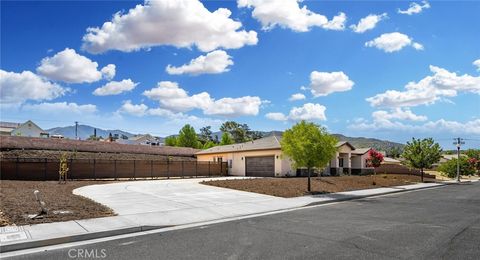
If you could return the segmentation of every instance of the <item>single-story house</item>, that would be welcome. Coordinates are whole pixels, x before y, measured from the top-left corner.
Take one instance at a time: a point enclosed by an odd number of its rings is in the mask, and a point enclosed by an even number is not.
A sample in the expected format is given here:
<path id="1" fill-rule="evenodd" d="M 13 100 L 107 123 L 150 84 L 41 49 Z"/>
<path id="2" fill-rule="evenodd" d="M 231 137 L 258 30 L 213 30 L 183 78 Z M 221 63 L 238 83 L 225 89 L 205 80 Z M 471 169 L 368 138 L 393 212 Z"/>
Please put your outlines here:
<path id="1" fill-rule="evenodd" d="M 2 122 L 0 124 L 0 131 L 2 135 L 20 136 L 29 137 L 36 137 L 47 138 L 49 137 L 49 133 L 40 128 L 39 126 L 30 120 L 29 120 L 24 123 L 20 123 Z"/>
<path id="2" fill-rule="evenodd" d="M 293 168 L 291 159 L 283 155 L 281 149 L 281 135 L 272 135 L 260 139 L 243 143 L 213 147 L 196 153 L 197 161 L 217 161 L 228 162 L 229 174 L 239 176 L 259 176 L 264 177 L 287 176 L 295 176 L 301 172 Z M 366 149 L 357 149 L 347 142 L 338 142 L 337 147 L 338 151 L 327 167 L 323 170 L 322 174 L 327 175 L 354 174 L 361 174 L 374 169 L 366 167 L 366 162 L 370 148 Z"/>
<path id="3" fill-rule="evenodd" d="M 145 134 L 143 135 L 139 135 L 133 136 L 127 139 L 117 139 L 116 141 L 117 143 L 128 144 L 144 145 L 159 146 L 163 145 L 164 144 L 160 142 L 159 139 L 149 134 Z"/>

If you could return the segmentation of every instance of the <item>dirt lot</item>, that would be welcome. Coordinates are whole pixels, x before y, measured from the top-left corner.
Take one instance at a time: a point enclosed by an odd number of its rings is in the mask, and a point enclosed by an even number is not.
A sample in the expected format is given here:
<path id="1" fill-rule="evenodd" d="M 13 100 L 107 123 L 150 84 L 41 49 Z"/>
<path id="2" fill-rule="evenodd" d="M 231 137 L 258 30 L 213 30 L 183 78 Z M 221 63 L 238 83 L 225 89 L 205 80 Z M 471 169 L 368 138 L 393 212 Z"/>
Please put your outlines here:
<path id="1" fill-rule="evenodd" d="M 19 225 L 44 223 L 110 216 L 114 215 L 112 210 L 104 206 L 86 198 L 72 194 L 72 190 L 78 187 L 95 184 L 113 183 L 108 181 L 71 181 L 66 184 L 59 184 L 55 181 L 14 181 L 2 180 L 0 183 L 0 226 L 10 225 L 14 224 Z M 35 199 L 33 192 L 35 190 L 39 190 L 46 205 L 50 213 L 44 219 L 32 220 L 25 215 L 38 213 L 40 208 Z M 55 214 L 54 211 L 72 211 L 68 214 Z"/>
<path id="2" fill-rule="evenodd" d="M 375 188 L 404 185 L 420 182 L 420 177 L 411 175 L 400 175 L 396 174 L 388 175 L 383 174 L 374 176 L 352 176 L 330 177 L 315 177 L 311 178 L 312 194 L 316 194 L 338 192 L 363 189 Z M 308 195 L 307 191 L 307 178 L 260 178 L 258 179 L 230 180 L 224 180 L 201 182 L 203 184 L 233 189 L 282 197 L 294 197 Z M 435 181 L 432 179 L 425 179 L 425 181 Z M 372 185 L 374 180 L 377 185 Z"/>

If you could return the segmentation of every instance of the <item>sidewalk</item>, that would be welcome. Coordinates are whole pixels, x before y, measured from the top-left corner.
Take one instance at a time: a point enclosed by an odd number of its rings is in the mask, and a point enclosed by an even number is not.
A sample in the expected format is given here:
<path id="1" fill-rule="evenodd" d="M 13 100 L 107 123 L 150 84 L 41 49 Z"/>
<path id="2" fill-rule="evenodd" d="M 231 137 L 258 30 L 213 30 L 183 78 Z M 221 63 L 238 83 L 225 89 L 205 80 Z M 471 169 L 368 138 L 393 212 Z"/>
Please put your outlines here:
<path id="1" fill-rule="evenodd" d="M 385 188 L 370 189 L 311 196 L 307 196 L 292 198 L 282 198 L 259 194 L 233 190 L 199 184 L 199 182 L 207 179 L 190 179 L 186 180 L 156 181 L 142 181 L 88 186 L 77 189 L 74 193 L 89 197 L 112 208 L 119 216 L 62 222 L 20 226 L 9 226 L 0 228 L 0 239 L 1 247 L 0 252 L 4 252 L 91 239 L 143 231 L 165 227 L 182 225 L 276 211 L 314 205 L 386 194 L 442 186 L 447 184 L 435 183 L 422 183 L 410 185 Z M 165 185 L 159 190 L 159 184 Z"/>

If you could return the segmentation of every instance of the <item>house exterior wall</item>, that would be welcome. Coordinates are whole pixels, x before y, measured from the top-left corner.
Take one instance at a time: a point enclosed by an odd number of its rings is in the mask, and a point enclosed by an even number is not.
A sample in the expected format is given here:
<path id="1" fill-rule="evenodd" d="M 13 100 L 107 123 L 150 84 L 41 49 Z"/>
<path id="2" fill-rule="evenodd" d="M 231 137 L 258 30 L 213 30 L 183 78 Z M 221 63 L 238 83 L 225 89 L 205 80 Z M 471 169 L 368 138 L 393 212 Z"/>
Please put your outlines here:
<path id="1" fill-rule="evenodd" d="M 41 134 L 45 132 L 34 124 L 26 122 L 28 123 L 26 123 L 13 130 L 11 133 L 12 136 L 16 136 L 35 137 L 43 137 Z"/>
<path id="2" fill-rule="evenodd" d="M 293 176 L 296 174 L 292 168 L 290 159 L 286 156 L 282 156 L 282 153 L 280 149 L 274 150 L 248 151 L 230 152 L 226 153 L 208 154 L 197 154 L 197 161 L 212 161 L 217 160 L 221 157 L 223 162 L 229 162 L 229 175 L 240 176 L 246 176 L 245 157 L 270 156 L 274 156 L 275 160 L 275 176 Z"/>

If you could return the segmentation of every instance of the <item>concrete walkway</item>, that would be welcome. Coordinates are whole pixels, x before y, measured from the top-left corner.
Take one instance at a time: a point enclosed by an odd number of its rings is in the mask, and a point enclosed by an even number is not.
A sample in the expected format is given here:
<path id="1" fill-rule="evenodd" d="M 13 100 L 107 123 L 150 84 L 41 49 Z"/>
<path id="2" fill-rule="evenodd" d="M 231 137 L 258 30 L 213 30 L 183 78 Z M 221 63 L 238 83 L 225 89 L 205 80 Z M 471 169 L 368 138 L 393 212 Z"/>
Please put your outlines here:
<path id="1" fill-rule="evenodd" d="M 74 190 L 73 193 L 87 197 L 113 209 L 119 215 L 111 217 L 12 227 L 1 227 L 0 232 L 1 252 L 11 251 L 28 248 L 83 240 L 147 230 L 149 229 L 223 219 L 301 207 L 309 205 L 319 204 L 391 193 L 440 186 L 444 184 L 432 183 L 426 183 L 386 188 L 381 188 L 293 198 L 282 198 L 204 185 L 198 182 L 211 179 L 182 179 L 174 180 L 136 181 L 86 186 Z M 237 177 L 227 177 L 232 180 Z"/>

